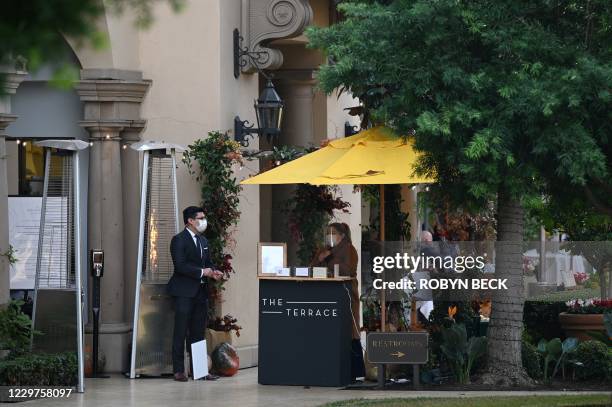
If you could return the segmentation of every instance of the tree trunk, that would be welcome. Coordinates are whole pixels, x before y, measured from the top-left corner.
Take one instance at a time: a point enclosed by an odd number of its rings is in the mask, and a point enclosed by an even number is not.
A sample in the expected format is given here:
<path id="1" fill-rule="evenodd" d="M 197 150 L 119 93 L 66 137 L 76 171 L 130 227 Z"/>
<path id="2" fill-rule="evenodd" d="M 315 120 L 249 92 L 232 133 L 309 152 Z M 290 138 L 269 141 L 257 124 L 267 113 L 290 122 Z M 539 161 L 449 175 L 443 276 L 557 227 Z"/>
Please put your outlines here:
<path id="1" fill-rule="evenodd" d="M 608 262 L 607 266 L 606 264 L 607 273 L 604 273 L 608 275 L 608 291 L 605 295 L 600 298 L 605 299 L 603 298 L 607 299 L 612 298 L 612 263 Z"/>
<path id="2" fill-rule="evenodd" d="M 524 215 L 521 203 L 501 189 L 498 195 L 498 225 L 495 270 L 495 278 L 502 279 L 507 279 L 507 290 L 494 291 L 492 302 L 492 310 L 488 330 L 488 348 L 487 371 L 480 379 L 485 383 L 502 386 L 523 385 L 532 382 L 523 369 L 521 357 L 524 295 L 522 260 L 522 248 Z"/>
<path id="3" fill-rule="evenodd" d="M 606 265 L 604 262 L 603 265 L 599 271 L 599 276 L 600 294 L 600 298 L 605 299 L 607 296 L 606 272 Z"/>

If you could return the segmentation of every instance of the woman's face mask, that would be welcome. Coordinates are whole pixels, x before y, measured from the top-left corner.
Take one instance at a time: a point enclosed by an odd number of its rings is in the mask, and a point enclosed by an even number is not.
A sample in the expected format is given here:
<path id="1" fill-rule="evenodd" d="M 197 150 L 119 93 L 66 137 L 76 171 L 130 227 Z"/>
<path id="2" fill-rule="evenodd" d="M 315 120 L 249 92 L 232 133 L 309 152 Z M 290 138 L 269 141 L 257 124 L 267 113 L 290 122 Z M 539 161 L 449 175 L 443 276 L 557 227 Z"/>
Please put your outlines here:
<path id="1" fill-rule="evenodd" d="M 332 233 L 328 233 L 328 234 L 326 238 L 326 242 L 328 246 L 333 247 L 337 246 L 340 240 L 340 236 L 337 234 Z"/>

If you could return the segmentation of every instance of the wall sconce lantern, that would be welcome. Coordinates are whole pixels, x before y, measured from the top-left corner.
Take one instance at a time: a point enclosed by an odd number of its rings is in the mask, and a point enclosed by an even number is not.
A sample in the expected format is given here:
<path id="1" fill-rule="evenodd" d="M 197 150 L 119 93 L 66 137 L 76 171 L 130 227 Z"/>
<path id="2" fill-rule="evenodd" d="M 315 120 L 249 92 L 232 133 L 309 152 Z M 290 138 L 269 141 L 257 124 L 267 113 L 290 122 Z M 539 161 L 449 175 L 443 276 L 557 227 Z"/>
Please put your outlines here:
<path id="1" fill-rule="evenodd" d="M 359 132 L 359 128 L 360 126 L 353 125 L 348 121 L 346 121 L 344 127 L 344 135 L 345 137 L 349 137 L 358 133 Z"/>
<path id="2" fill-rule="evenodd" d="M 262 52 L 249 52 L 249 50 L 241 47 L 242 38 L 236 28 L 234 31 L 234 75 L 237 79 L 239 75 L 241 67 L 245 66 L 245 57 L 250 59 L 251 63 L 263 77 L 267 80 L 266 85 L 259 97 L 254 103 L 258 128 L 256 128 L 246 120 L 241 120 L 239 116 L 235 116 L 234 123 L 234 139 L 244 147 L 248 147 L 249 143 L 248 137 L 254 138 L 254 134 L 267 137 L 268 141 L 272 141 L 280 135 L 283 109 L 285 104 L 276 91 L 270 77 L 263 72 L 259 67 L 259 62 L 262 61 Z"/>
<path id="3" fill-rule="evenodd" d="M 284 103 L 276 91 L 271 80 L 269 78 L 267 83 L 259 97 L 254 103 L 256 114 L 258 128 L 254 128 L 254 125 L 249 125 L 247 120 L 241 120 L 238 115 L 235 117 L 234 130 L 234 138 L 245 147 L 249 146 L 248 136 L 254 137 L 251 134 L 256 134 L 267 137 L 268 141 L 272 141 L 280 134 L 282 117 Z"/>

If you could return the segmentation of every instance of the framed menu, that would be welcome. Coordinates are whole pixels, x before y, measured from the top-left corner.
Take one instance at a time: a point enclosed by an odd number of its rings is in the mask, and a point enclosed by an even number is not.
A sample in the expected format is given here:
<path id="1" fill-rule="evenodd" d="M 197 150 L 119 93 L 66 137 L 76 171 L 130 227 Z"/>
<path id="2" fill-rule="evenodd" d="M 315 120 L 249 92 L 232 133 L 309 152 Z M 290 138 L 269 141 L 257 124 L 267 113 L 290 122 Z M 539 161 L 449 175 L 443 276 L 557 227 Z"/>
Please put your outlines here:
<path id="1" fill-rule="evenodd" d="M 264 242 L 258 242 L 258 275 L 276 276 L 282 269 L 286 267 L 287 259 L 287 252 L 286 243 L 276 243 L 272 242 L 268 243 Z"/>

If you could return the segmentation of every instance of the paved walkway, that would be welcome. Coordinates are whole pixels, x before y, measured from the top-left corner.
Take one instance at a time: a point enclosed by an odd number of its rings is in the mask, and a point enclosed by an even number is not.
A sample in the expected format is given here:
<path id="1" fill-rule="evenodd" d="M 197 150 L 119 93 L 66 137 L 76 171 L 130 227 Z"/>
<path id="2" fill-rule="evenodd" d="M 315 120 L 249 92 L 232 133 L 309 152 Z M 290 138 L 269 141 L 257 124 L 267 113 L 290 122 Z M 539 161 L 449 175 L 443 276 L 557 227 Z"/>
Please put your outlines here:
<path id="1" fill-rule="evenodd" d="M 571 392 L 486 392 L 384 391 L 342 390 L 335 388 L 305 388 L 298 386 L 265 386 L 257 384 L 257 368 L 240 370 L 236 376 L 229 378 L 222 378 L 215 382 L 191 381 L 183 383 L 167 379 L 153 378 L 131 380 L 118 375 L 105 379 L 87 379 L 85 394 L 73 394 L 69 399 L 41 400 L 27 402 L 20 405 L 46 406 L 121 407 L 143 406 L 150 407 L 228 407 L 253 407 L 257 406 L 274 407 L 287 407 L 316 406 L 333 401 L 362 398 L 435 397 L 454 397 L 503 395 L 570 394 Z"/>

